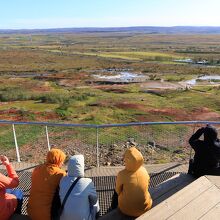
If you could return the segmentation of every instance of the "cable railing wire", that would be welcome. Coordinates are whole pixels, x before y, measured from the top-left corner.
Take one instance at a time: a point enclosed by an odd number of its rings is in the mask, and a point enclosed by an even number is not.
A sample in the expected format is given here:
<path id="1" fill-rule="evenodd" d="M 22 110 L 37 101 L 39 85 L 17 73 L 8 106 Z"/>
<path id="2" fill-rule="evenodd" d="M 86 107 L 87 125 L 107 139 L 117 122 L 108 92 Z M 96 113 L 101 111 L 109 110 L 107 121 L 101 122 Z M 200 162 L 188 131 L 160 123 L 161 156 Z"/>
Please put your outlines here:
<path id="1" fill-rule="evenodd" d="M 118 124 L 101 124 L 103 125 L 95 124 L 81 124 L 63 123 L 41 122 L 29 122 L 0 120 L 0 125 L 12 125 L 13 131 L 13 136 L 15 145 L 17 160 L 19 162 L 21 161 L 20 157 L 19 148 L 19 143 L 17 140 L 15 125 L 25 125 L 42 126 L 46 128 L 44 130 L 46 138 L 48 150 L 50 150 L 52 145 L 50 140 L 53 139 L 53 135 L 49 135 L 49 128 L 56 127 L 77 128 L 94 129 L 94 146 L 96 147 L 96 151 L 93 152 L 96 154 L 96 166 L 99 167 L 100 165 L 100 155 L 104 149 L 103 147 L 104 143 L 102 139 L 105 134 L 104 139 L 108 139 L 110 144 L 114 146 L 114 140 L 111 139 L 108 132 L 108 129 L 121 128 L 119 129 L 133 128 L 140 127 L 140 128 L 148 126 L 152 126 L 179 125 L 177 126 L 185 125 L 189 125 L 193 126 L 193 133 L 191 130 L 191 134 L 194 133 L 196 126 L 209 124 L 216 125 L 220 125 L 220 121 L 186 121 L 164 122 L 137 122 Z M 163 133 L 157 134 L 157 143 L 162 141 L 159 139 L 163 139 L 162 143 L 158 147 L 164 150 L 164 146 L 172 144 L 169 143 L 177 141 L 171 138 L 169 140 L 166 136 L 170 135 L 168 130 L 164 129 Z M 139 136 L 143 139 L 145 135 L 151 136 L 148 141 L 152 148 L 153 149 L 156 147 L 155 140 L 149 141 L 150 139 L 154 139 L 153 131 L 149 131 L 152 133 L 144 133 Z M 138 133 L 137 131 L 135 135 L 132 130 L 130 133 L 126 134 L 127 139 L 130 136 L 136 137 Z M 181 133 L 178 134 L 174 133 L 173 136 L 178 136 L 180 143 L 185 142 L 182 140 Z M 120 133 L 117 129 L 115 137 L 122 141 L 119 137 Z M 85 134 L 85 140 L 92 138 L 91 135 Z M 191 158 L 191 152 L 190 155 Z"/>

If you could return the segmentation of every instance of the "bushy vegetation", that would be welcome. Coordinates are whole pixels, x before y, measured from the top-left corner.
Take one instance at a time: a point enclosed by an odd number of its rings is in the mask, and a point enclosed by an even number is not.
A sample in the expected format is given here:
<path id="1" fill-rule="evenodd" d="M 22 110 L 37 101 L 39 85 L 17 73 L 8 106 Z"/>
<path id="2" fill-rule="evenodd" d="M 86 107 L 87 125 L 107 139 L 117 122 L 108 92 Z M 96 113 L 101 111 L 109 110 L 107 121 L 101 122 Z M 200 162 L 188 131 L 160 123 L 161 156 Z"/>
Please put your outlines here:
<path id="1" fill-rule="evenodd" d="M 49 94 L 45 94 L 39 97 L 40 100 L 44 103 L 56 103 L 61 104 L 66 103 L 66 104 L 70 102 L 70 97 L 68 93 L 47 93 Z"/>
<path id="2" fill-rule="evenodd" d="M 5 89 L 0 91 L 0 100 L 1 102 L 14 101 L 20 101 L 29 100 L 33 98 L 28 92 L 23 90 L 19 88 L 13 87 L 15 88 L 11 87 L 7 87 L 9 88 L 5 88 Z"/>
<path id="3" fill-rule="evenodd" d="M 32 39 L 27 35 L 0 35 L 0 119 L 4 120 L 51 121 L 57 122 L 61 120 L 64 122 L 93 124 L 124 123 L 142 121 L 165 121 L 194 120 L 204 110 L 207 115 L 211 113 L 217 116 L 220 112 L 220 104 L 219 100 L 220 90 L 218 86 L 213 87 L 202 82 L 198 86 L 191 88 L 177 87 L 177 89 L 147 89 L 147 83 L 159 83 L 163 81 L 176 86 L 180 82 L 196 78 L 203 75 L 219 75 L 219 50 L 220 38 L 216 35 L 171 35 L 123 33 L 111 33 L 111 37 L 106 33 L 81 33 L 75 34 L 49 35 L 33 34 Z M 94 75 L 98 74 L 109 75 L 117 75 L 121 70 L 143 75 L 147 78 L 144 82 L 119 84 L 108 84 L 94 79 Z M 199 65 L 179 63 L 175 63 L 174 59 L 184 59 L 189 58 L 196 61 L 207 60 L 210 65 Z M 10 146 L 13 139 L 2 129 L 0 133 L 3 137 L 1 146 Z M 32 140 L 24 136 L 19 142 L 24 144 Z M 30 129 L 32 139 L 35 133 L 41 135 L 38 130 Z M 160 133 L 159 128 L 155 128 L 155 133 Z M 112 131 L 113 136 L 118 134 Z M 132 130 L 134 134 L 138 130 Z M 213 82 L 220 83 L 215 79 Z"/>

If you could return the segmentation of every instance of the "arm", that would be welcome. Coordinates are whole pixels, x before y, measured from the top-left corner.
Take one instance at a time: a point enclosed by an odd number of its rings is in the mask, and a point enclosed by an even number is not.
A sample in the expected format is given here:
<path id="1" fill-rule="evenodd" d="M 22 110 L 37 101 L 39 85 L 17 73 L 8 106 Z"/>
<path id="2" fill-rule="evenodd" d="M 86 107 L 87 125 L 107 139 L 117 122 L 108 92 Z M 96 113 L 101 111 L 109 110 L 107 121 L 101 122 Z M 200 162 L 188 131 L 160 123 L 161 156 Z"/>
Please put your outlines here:
<path id="1" fill-rule="evenodd" d="M 92 206 L 96 204 L 98 199 L 97 200 L 97 195 L 95 187 L 92 181 L 91 181 L 89 185 L 89 195 L 88 196 L 90 205 Z"/>
<path id="2" fill-rule="evenodd" d="M 0 174 L 0 188 L 13 188 L 18 186 L 19 182 L 18 176 L 12 165 L 10 163 L 7 157 L 3 156 L 0 156 L 0 159 L 3 165 L 5 165 L 7 170 L 8 176 L 8 177 L 2 174 Z"/>
<path id="3" fill-rule="evenodd" d="M 200 139 L 199 141 L 199 139 L 204 132 L 205 128 L 203 127 L 199 129 L 191 136 L 191 138 L 189 140 L 189 144 L 191 145 L 194 150 L 196 149 L 194 148 L 197 148 L 201 141 Z"/>
<path id="4" fill-rule="evenodd" d="M 123 186 L 121 178 L 120 171 L 119 174 L 117 176 L 116 182 L 116 186 L 115 190 L 118 195 L 119 196 L 123 189 Z"/>
<path id="5" fill-rule="evenodd" d="M 99 204 L 96 191 L 95 187 L 92 181 L 91 180 L 90 178 L 91 183 L 90 181 L 89 186 L 89 193 L 88 197 L 90 206 L 90 213 L 92 217 L 92 219 L 96 219 L 97 215 L 98 216 L 100 215 L 98 214 L 100 210 Z"/>
<path id="6" fill-rule="evenodd" d="M 218 139 L 217 139 L 214 145 L 215 153 L 215 155 L 220 162 L 220 140 Z"/>
<path id="7" fill-rule="evenodd" d="M 150 177 L 147 171 L 147 181 L 148 183 L 147 188 L 149 188 L 150 182 Z"/>

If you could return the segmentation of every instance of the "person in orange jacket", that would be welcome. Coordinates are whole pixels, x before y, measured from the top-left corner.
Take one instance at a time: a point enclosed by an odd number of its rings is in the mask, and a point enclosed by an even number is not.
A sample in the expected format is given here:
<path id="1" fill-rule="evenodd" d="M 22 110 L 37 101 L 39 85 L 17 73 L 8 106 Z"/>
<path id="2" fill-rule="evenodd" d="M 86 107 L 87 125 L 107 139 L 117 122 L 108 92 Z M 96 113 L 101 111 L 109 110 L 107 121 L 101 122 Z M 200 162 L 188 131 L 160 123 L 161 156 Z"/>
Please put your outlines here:
<path id="1" fill-rule="evenodd" d="M 6 176 L 0 173 L 0 219 L 3 220 L 7 220 L 12 216 L 15 211 L 17 211 L 17 213 L 21 212 L 21 207 L 23 199 L 23 195 L 21 190 L 11 190 L 11 189 L 16 187 L 19 185 L 19 181 L 18 176 L 16 172 L 6 156 L 0 155 L 0 159 L 1 163 L 5 166 L 7 170 L 8 176 Z M 16 192 L 20 194 L 19 198 L 17 197 Z M 20 202 L 18 204 L 18 202 L 20 198 Z"/>
<path id="2" fill-rule="evenodd" d="M 147 211 L 152 207 L 152 200 L 149 191 L 148 192 L 150 178 L 148 173 L 146 169 L 142 166 L 144 162 L 143 156 L 140 151 L 138 151 L 136 147 L 132 147 L 127 149 L 124 156 L 125 168 L 118 173 L 116 181 L 116 192 L 118 196 L 118 207 L 121 212 L 126 215 L 134 217 L 138 217 Z"/>
<path id="3" fill-rule="evenodd" d="M 51 214 L 52 202 L 56 191 L 62 177 L 66 175 L 66 172 L 63 170 L 61 168 L 65 160 L 66 156 L 63 151 L 57 149 L 53 149 L 48 152 L 47 157 L 45 163 L 37 167 L 33 170 L 32 177 L 32 181 L 29 200 L 28 203 L 28 216 L 33 220 L 51 220 Z"/>

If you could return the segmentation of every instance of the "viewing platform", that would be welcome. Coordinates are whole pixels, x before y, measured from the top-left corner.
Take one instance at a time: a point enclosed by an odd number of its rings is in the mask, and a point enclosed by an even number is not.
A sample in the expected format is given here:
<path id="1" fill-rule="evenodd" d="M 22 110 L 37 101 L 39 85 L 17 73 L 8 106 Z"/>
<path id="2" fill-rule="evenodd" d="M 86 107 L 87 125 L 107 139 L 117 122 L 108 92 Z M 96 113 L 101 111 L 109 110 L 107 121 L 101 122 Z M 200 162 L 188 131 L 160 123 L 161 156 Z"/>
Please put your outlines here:
<path id="1" fill-rule="evenodd" d="M 130 142 L 135 142 L 143 153 L 146 168 L 151 177 L 150 182 L 149 190 L 153 200 L 153 208 L 138 218 L 138 220 L 148 219 L 152 220 L 171 219 L 215 219 L 219 219 L 220 213 L 220 177 L 216 176 L 204 176 L 196 179 L 187 173 L 188 169 L 188 162 L 192 155 L 190 148 L 185 147 L 188 137 L 195 131 L 195 126 L 199 126 L 207 122 L 182 123 L 157 123 L 136 124 L 131 126 L 141 126 L 141 129 L 137 129 L 139 133 L 132 136 L 131 133 L 124 135 L 124 141 L 120 136 L 120 129 L 126 128 L 122 125 L 118 126 L 110 125 L 112 126 L 86 127 L 86 129 L 96 129 L 96 137 L 94 142 L 86 142 L 87 147 L 91 144 L 91 148 L 87 148 L 93 153 L 93 162 L 92 166 L 87 166 L 85 170 L 85 176 L 92 178 L 97 191 L 100 207 L 100 215 L 103 216 L 108 212 L 111 204 L 112 196 L 114 192 L 117 173 L 124 168 L 122 162 L 113 166 L 110 164 L 103 165 L 103 161 L 114 161 L 115 156 L 119 158 L 117 161 L 121 160 L 122 156 L 117 155 L 124 152 Z M 15 161 L 16 156 L 12 163 L 18 174 L 20 182 L 19 187 L 24 193 L 24 200 L 22 209 L 22 213 L 25 214 L 29 196 L 31 184 L 31 176 L 33 168 L 43 162 L 25 161 L 19 159 L 29 152 L 22 151 L 24 148 L 19 146 L 19 139 L 14 135 L 16 154 L 19 162 Z M 47 144 L 43 154 L 51 147 L 54 140 L 55 133 L 50 134 L 46 128 L 46 138 Z M 152 126 L 159 126 L 164 127 L 157 136 L 150 134 Z M 113 140 L 112 135 L 114 130 L 109 133 L 109 128 L 117 128 L 117 138 Z M 180 130 L 175 130 L 169 125 L 185 126 L 177 128 Z M 4 166 L 0 165 L 0 172 L 6 174 Z M 78 148 L 85 145 L 85 142 L 78 142 Z M 70 136 L 72 133 L 68 130 L 71 140 L 77 138 Z M 103 133 L 108 136 L 103 141 Z M 111 216 L 111 219 L 117 220 L 116 216 Z M 79 125 L 73 128 L 75 133 Z M 91 156 L 86 151 L 85 157 Z M 83 134 L 76 137 L 83 138 Z M 147 126 L 148 130 L 142 127 Z M 217 127 L 220 122 L 216 122 Z M 103 132 L 106 128 L 108 132 Z M 13 130 L 15 135 L 14 123 Z M 67 169 L 66 165 L 62 168 Z M 43 126 L 49 125 L 44 123 Z M 181 131 L 178 135 L 177 131 Z M 34 125 L 39 127 L 39 124 Z M 65 134 L 63 137 L 66 140 Z M 26 126 L 28 124 L 21 124 Z"/>
<path id="2" fill-rule="evenodd" d="M 155 206 L 150 210 L 138 218 L 136 219 L 141 220 L 149 219 L 156 220 L 163 220 L 167 219 L 172 220 L 176 219 L 177 220 L 183 220 L 188 219 L 192 220 L 196 219 L 205 220 L 215 220 L 219 219 L 220 215 L 220 176 L 202 176 L 193 182 L 189 184 L 185 185 L 185 187 L 180 190 L 175 192 L 174 194 Z M 169 186 L 169 184 L 164 184 L 164 187 Z"/>
<path id="3" fill-rule="evenodd" d="M 147 165 L 145 166 L 150 174 L 151 178 L 150 187 L 150 191 L 155 201 L 155 204 L 160 202 L 164 200 L 167 196 L 180 189 L 184 186 L 192 182 L 194 179 L 186 176 L 187 168 L 187 164 L 184 165 L 175 163 L 168 163 L 170 164 L 165 164 Z M 101 211 L 101 215 L 103 215 L 107 212 L 110 207 L 112 197 L 115 187 L 115 182 L 117 173 L 125 167 L 119 166 L 117 167 L 99 167 L 86 170 L 85 176 L 93 179 L 98 195 L 100 206 Z M 24 201 L 22 210 L 23 214 L 26 214 L 26 207 L 28 200 L 30 190 L 31 182 L 31 173 L 33 168 L 38 165 L 34 163 L 16 162 L 12 162 L 19 176 L 20 181 L 19 188 L 23 189 L 24 195 Z M 173 180 L 181 176 L 181 181 L 175 181 L 166 189 L 162 188 L 155 194 L 153 192 L 155 188 L 165 181 L 169 180 Z M 0 168 L 2 173 L 5 173 L 4 167 L 1 164 Z"/>
<path id="4" fill-rule="evenodd" d="M 143 215 L 136 219 L 140 220 L 151 219 L 151 220 L 172 219 L 193 219 L 191 220 L 198 219 L 211 220 L 218 219 L 220 215 L 220 177 L 216 176 L 205 176 L 195 179 L 187 173 L 188 164 L 178 166 L 180 165 L 173 163 L 167 164 L 147 165 L 145 166 L 149 172 L 151 177 L 150 190 L 153 200 L 153 208 Z M 86 176 L 92 178 L 96 187 L 100 204 L 101 211 L 101 215 L 104 215 L 109 209 L 115 186 L 116 174 L 124 167 L 120 166 L 121 167 L 104 167 L 94 168 L 86 170 Z M 26 207 L 28 200 L 31 183 L 31 171 L 37 164 L 32 163 L 14 162 L 13 165 L 17 171 L 19 176 L 20 182 L 19 188 L 23 189 L 24 195 L 24 201 L 22 210 L 22 214 L 26 214 Z M 0 166 L 1 172 L 6 173 L 2 165 Z"/>

